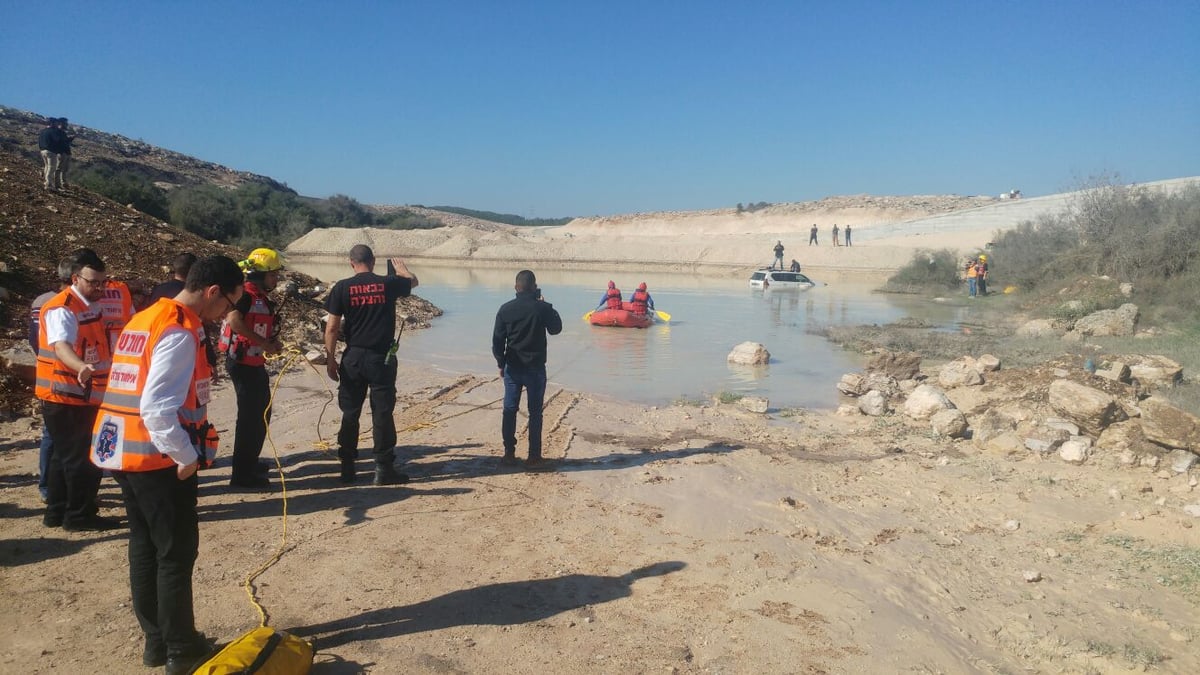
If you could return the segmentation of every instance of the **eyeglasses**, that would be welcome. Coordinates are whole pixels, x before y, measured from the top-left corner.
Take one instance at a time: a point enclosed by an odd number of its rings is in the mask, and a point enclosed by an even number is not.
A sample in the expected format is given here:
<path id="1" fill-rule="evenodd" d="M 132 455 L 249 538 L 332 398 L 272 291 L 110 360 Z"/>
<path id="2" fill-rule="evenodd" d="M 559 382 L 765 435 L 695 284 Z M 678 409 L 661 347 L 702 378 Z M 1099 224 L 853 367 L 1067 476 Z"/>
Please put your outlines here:
<path id="1" fill-rule="evenodd" d="M 222 293 L 222 297 L 227 303 L 228 307 L 225 313 L 227 313 L 236 309 L 236 303 L 230 300 L 226 294 Z"/>
<path id="2" fill-rule="evenodd" d="M 96 287 L 104 287 L 109 284 L 109 280 L 107 277 L 93 278 L 86 277 L 81 274 L 75 275 L 81 280 L 87 282 L 89 286 Z"/>

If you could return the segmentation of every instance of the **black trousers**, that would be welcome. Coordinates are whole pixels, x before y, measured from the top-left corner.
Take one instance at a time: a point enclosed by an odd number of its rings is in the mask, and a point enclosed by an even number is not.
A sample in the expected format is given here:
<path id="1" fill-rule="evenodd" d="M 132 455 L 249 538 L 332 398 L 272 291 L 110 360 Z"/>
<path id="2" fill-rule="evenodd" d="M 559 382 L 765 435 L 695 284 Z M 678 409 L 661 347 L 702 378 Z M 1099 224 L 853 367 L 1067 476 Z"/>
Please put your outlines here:
<path id="1" fill-rule="evenodd" d="M 227 364 L 227 370 L 234 387 L 238 410 L 232 456 L 232 480 L 248 480 L 253 478 L 257 463 L 262 451 L 267 432 L 264 414 L 269 422 L 270 379 L 265 367 L 242 365 L 230 360 Z"/>
<path id="2" fill-rule="evenodd" d="M 198 482 L 196 474 L 182 481 L 177 478 L 176 467 L 146 472 L 114 472 L 114 478 L 121 487 L 130 527 L 128 554 L 130 581 L 134 613 L 145 635 L 148 644 L 165 643 L 169 657 L 190 654 L 195 650 L 196 633 L 194 623 L 192 577 L 199 544 L 197 508 Z"/>
<path id="3" fill-rule="evenodd" d="M 54 522 L 61 521 L 65 524 L 81 524 L 98 513 L 95 504 L 102 473 L 89 459 L 92 430 L 98 411 L 98 407 L 44 402 L 43 409 L 44 422 L 52 441 L 47 476 L 47 494 L 46 519 Z"/>
<path id="4" fill-rule="evenodd" d="M 356 459 L 358 455 L 358 438 L 362 408 L 369 390 L 373 431 L 373 453 L 377 464 L 393 464 L 395 460 L 395 446 L 397 437 L 393 415 L 396 397 L 395 382 L 397 374 L 397 364 L 394 359 L 388 364 L 386 354 L 349 346 L 345 352 L 339 366 L 338 404 L 343 415 L 338 435 L 339 457 L 343 459 Z"/>

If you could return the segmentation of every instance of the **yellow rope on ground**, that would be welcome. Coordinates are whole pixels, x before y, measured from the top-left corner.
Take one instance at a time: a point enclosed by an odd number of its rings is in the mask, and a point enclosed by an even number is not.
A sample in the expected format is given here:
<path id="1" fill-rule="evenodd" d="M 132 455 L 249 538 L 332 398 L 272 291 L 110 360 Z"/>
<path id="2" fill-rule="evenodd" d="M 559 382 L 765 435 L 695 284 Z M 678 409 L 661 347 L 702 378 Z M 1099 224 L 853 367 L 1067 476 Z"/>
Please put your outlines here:
<path id="1" fill-rule="evenodd" d="M 272 359 L 284 358 L 283 353 L 287 354 L 287 361 L 277 375 L 268 400 L 268 404 L 264 410 L 263 417 L 267 438 L 270 443 L 274 459 L 279 473 L 282 497 L 281 538 L 278 548 L 270 558 L 247 576 L 243 582 L 243 588 L 250 602 L 260 616 L 260 627 L 267 627 L 268 617 L 267 612 L 255 596 L 253 581 L 278 561 L 286 550 L 287 542 L 287 489 L 286 480 L 277 449 L 272 437 L 268 415 L 272 407 L 275 396 L 283 375 L 295 360 L 303 355 L 297 348 L 291 347 Z"/>

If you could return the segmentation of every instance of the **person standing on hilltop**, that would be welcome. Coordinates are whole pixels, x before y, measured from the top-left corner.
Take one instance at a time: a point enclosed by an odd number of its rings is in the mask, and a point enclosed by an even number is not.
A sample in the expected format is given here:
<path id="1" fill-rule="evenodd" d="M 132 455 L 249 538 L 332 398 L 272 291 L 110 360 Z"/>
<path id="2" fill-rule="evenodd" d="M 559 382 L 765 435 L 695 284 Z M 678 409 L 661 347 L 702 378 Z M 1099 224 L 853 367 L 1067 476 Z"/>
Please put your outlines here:
<path id="1" fill-rule="evenodd" d="M 492 351 L 504 383 L 504 395 L 502 417 L 503 464 L 516 464 L 516 430 L 521 391 L 525 389 L 529 420 L 527 431 L 528 451 L 526 466 L 532 469 L 542 468 L 542 431 L 544 396 L 546 387 L 547 335 L 558 335 L 562 330 L 561 317 L 551 304 L 545 301 L 537 286 L 535 274 L 529 270 L 522 270 L 516 275 L 514 287 L 516 297 L 501 306 L 496 315 L 492 339 Z"/>
<path id="2" fill-rule="evenodd" d="M 70 133 L 68 123 L 68 118 L 58 118 L 58 127 L 60 131 L 61 145 L 61 149 L 56 174 L 56 183 L 60 189 L 65 189 L 68 187 L 66 175 L 72 163 L 72 150 L 71 146 L 76 136 Z"/>
<path id="3" fill-rule="evenodd" d="M 279 353 L 283 348 L 278 339 L 280 327 L 276 304 L 267 295 L 277 286 L 283 267 L 275 250 L 259 247 L 238 265 L 246 271 L 243 296 L 227 313 L 220 329 L 219 349 L 226 359 L 226 368 L 235 390 L 237 409 L 230 486 L 234 488 L 255 489 L 269 487 L 268 466 L 259 462 L 271 415 L 270 402 L 270 379 L 265 367 L 266 356 Z"/>
<path id="4" fill-rule="evenodd" d="M 780 240 L 777 240 L 777 243 L 774 248 L 774 252 L 775 258 L 770 268 L 774 270 L 777 264 L 779 270 L 784 270 L 784 264 L 783 260 L 785 249 Z"/>
<path id="5" fill-rule="evenodd" d="M 851 237 L 852 229 L 850 225 L 847 225 L 844 230 L 845 244 L 847 246 L 851 246 L 852 242 Z"/>
<path id="6" fill-rule="evenodd" d="M 835 222 L 832 229 L 832 242 L 834 246 L 840 246 L 839 235 L 839 228 Z"/>
<path id="7" fill-rule="evenodd" d="M 38 140 L 39 150 L 44 162 L 43 172 L 44 176 L 44 190 L 55 191 L 60 187 L 57 182 L 59 178 L 59 163 L 61 158 L 62 148 L 65 142 L 65 135 L 58 126 L 58 118 L 48 118 L 44 129 L 39 133 Z"/>
<path id="8" fill-rule="evenodd" d="M 417 276 L 409 271 L 402 259 L 392 257 L 388 276 L 374 274 L 375 257 L 369 246 L 359 244 L 350 249 L 349 260 L 354 276 L 336 283 L 326 300 L 327 320 L 324 337 L 328 376 L 339 383 L 338 403 L 343 415 L 338 435 L 341 481 L 348 484 L 356 481 L 355 461 L 358 456 L 359 417 L 369 388 L 372 415 L 375 467 L 374 485 L 407 484 L 409 477 L 395 469 L 395 445 L 397 439 L 393 411 L 395 407 L 397 366 L 394 335 L 396 318 L 395 303 L 401 297 L 409 296 L 419 283 Z M 339 332 L 344 325 L 346 346 L 340 365 L 335 357 Z"/>
<path id="9" fill-rule="evenodd" d="M 810 230 L 809 245 L 819 245 L 818 238 L 818 226 L 815 224 L 813 224 Z"/>

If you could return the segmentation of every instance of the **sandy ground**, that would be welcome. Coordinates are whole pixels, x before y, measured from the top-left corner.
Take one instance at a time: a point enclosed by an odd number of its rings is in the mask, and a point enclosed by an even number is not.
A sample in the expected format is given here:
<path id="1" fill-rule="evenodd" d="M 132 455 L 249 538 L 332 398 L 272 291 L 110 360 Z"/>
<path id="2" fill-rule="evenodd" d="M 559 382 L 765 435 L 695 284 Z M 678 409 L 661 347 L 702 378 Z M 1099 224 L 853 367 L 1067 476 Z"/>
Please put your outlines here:
<path id="1" fill-rule="evenodd" d="M 500 469 L 498 380 L 437 372 L 407 361 L 401 367 L 397 416 L 410 484 L 402 487 L 343 486 L 336 480 L 337 462 L 317 446 L 335 434 L 340 413 L 328 401 L 328 382 L 307 368 L 288 371 L 279 389 L 272 433 L 287 479 L 287 490 L 262 493 L 230 493 L 225 465 L 209 472 L 202 481 L 200 554 L 195 591 L 198 628 L 225 641 L 258 624 L 240 582 L 281 546 L 284 506 L 288 512 L 286 552 L 257 579 L 256 591 L 274 626 L 307 636 L 318 645 L 316 673 L 512 673 L 1131 672 L 1150 662 L 1163 672 L 1200 671 L 1198 587 L 1172 580 L 1166 563 L 1138 551 L 1197 550 L 1200 530 L 1157 502 L 1188 497 L 1188 477 L 986 455 L 968 443 L 932 439 L 925 426 L 892 418 L 842 417 L 819 411 L 787 410 L 756 416 L 729 405 L 644 407 L 550 387 L 546 416 L 546 455 L 557 459 L 556 471 L 537 473 Z M 43 528 L 35 485 L 36 429 L 24 421 L 7 424 L 0 468 L 4 526 L 0 611 L 0 671 L 16 673 L 140 673 L 140 633 L 129 606 L 123 533 L 82 535 Z M 233 390 L 219 387 L 212 415 L 226 439 L 231 435 Z M 107 515 L 122 516 L 115 484 L 106 479 L 101 495 Z"/>

